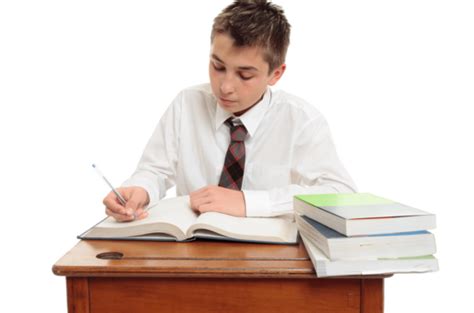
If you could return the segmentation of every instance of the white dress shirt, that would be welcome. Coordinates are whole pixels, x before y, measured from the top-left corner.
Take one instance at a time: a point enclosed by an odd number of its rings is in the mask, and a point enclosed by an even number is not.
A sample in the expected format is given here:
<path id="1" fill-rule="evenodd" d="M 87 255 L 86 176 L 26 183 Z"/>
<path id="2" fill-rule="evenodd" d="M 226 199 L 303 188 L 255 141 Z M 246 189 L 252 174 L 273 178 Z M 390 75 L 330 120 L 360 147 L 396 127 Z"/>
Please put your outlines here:
<path id="1" fill-rule="evenodd" d="M 314 107 L 301 99 L 282 91 L 272 91 L 269 87 L 262 100 L 251 109 L 237 119 L 246 127 L 248 134 L 245 142 L 246 156 L 242 189 L 245 199 L 247 216 L 274 216 L 293 212 L 292 197 L 297 194 L 355 192 L 355 185 L 338 158 L 326 120 Z M 186 195 L 202 187 L 218 184 L 230 140 L 230 132 L 224 121 L 233 115 L 222 109 L 217 103 L 208 83 L 186 89 L 179 93 L 160 120 L 145 149 L 134 174 L 122 185 L 127 186 L 140 186 L 148 191 L 151 205 L 165 196 L 167 190 L 176 184 L 177 195 Z"/>

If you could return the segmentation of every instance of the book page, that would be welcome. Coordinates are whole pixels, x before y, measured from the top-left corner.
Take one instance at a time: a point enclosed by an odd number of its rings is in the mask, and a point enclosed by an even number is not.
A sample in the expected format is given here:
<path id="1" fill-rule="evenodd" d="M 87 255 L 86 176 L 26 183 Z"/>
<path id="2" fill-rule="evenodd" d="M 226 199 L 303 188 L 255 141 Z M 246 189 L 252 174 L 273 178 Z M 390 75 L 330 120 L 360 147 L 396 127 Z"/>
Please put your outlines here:
<path id="1" fill-rule="evenodd" d="M 178 197 L 162 200 L 148 210 L 149 215 L 146 219 L 129 222 L 117 222 L 113 217 L 108 217 L 85 234 L 85 237 L 116 237 L 139 236 L 154 233 L 165 233 L 173 236 L 180 240 L 186 239 L 186 233 L 188 229 L 196 220 L 197 214 L 193 212 L 189 205 L 189 196 Z"/>
<path id="2" fill-rule="evenodd" d="M 189 228 L 188 235 L 193 232 L 197 232 L 201 229 L 209 230 L 230 238 L 235 239 L 249 241 L 288 243 L 295 243 L 297 240 L 297 229 L 292 214 L 282 217 L 257 218 L 249 217 L 237 217 L 215 212 L 208 212 L 200 215 L 197 219 L 196 224 Z"/>

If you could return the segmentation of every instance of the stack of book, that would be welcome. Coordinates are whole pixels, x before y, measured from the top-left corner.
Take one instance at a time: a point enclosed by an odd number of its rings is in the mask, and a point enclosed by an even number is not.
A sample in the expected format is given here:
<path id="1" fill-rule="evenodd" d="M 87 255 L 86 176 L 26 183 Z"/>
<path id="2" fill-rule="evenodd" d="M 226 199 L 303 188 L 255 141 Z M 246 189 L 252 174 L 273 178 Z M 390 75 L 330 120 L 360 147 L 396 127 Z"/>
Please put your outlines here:
<path id="1" fill-rule="evenodd" d="M 436 227 L 435 215 L 380 197 L 367 193 L 354 193 L 352 194 L 333 194 L 303 195 L 295 196 L 294 201 L 295 216 L 298 228 L 307 251 L 315 267 L 318 277 L 394 273 L 427 272 L 438 270 L 438 261 L 433 255 L 436 251 L 436 247 L 434 235 L 428 231 Z"/>

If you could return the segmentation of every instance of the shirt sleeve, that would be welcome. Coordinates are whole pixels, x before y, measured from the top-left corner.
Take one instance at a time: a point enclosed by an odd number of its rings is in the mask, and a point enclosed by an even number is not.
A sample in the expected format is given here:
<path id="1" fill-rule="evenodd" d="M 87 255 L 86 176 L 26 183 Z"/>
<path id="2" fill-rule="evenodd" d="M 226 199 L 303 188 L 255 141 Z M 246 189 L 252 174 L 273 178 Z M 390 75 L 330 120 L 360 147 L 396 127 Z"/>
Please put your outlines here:
<path id="1" fill-rule="evenodd" d="M 292 160 L 290 165 L 291 175 L 291 184 L 284 186 L 267 190 L 243 190 L 246 206 L 246 215 L 250 217 L 263 216 L 261 217 L 276 216 L 291 213 L 293 213 L 293 195 L 306 194 L 339 193 L 349 193 L 357 191 L 355 185 L 351 178 L 339 159 L 330 132 L 327 122 L 321 115 L 305 123 L 299 131 L 294 134 L 294 143 L 292 147 Z"/>
<path id="2" fill-rule="evenodd" d="M 177 156 L 177 151 L 179 136 L 180 118 L 182 97 L 180 93 L 168 108 L 160 120 L 146 146 L 135 171 L 130 178 L 123 183 L 122 186 L 138 186 L 144 188 L 148 193 L 150 200 L 149 205 L 152 205 L 165 196 L 167 190 L 175 185 L 176 170 L 178 157 Z"/>

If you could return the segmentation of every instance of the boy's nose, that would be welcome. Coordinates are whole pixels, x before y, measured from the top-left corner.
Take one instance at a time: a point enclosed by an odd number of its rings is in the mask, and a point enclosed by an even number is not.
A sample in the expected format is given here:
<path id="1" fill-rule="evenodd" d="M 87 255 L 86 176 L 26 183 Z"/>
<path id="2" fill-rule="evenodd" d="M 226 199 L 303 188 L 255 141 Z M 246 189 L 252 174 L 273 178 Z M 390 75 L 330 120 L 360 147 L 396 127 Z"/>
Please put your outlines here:
<path id="1" fill-rule="evenodd" d="M 224 78 L 222 82 L 221 81 L 220 89 L 222 94 L 229 94 L 233 92 L 234 92 L 234 85 L 231 78 L 226 78 L 228 77 Z"/>

